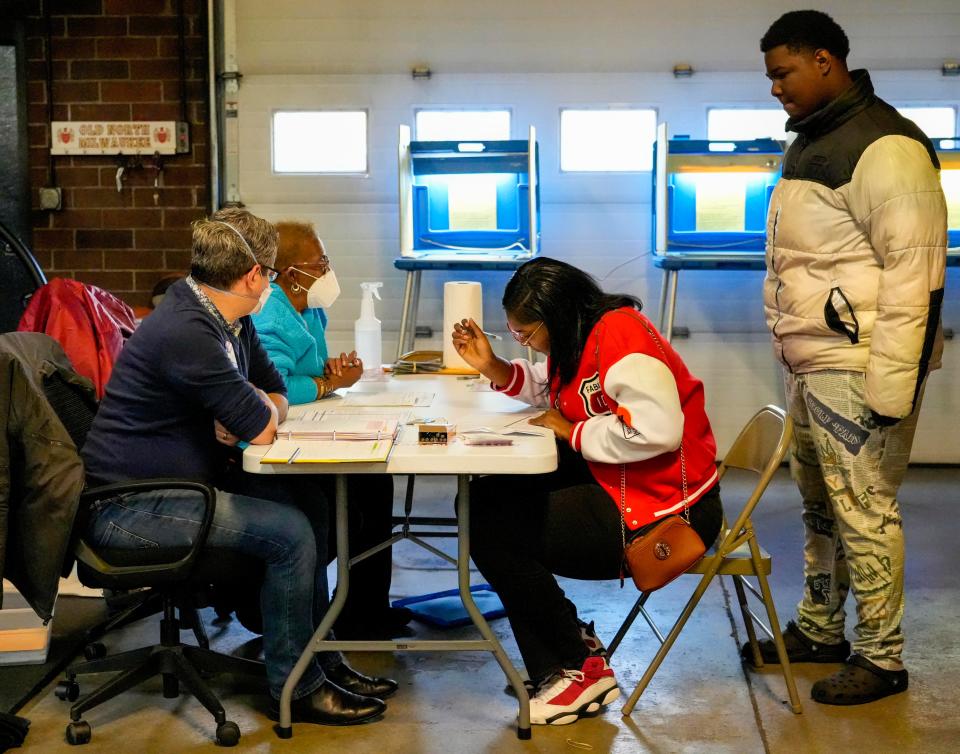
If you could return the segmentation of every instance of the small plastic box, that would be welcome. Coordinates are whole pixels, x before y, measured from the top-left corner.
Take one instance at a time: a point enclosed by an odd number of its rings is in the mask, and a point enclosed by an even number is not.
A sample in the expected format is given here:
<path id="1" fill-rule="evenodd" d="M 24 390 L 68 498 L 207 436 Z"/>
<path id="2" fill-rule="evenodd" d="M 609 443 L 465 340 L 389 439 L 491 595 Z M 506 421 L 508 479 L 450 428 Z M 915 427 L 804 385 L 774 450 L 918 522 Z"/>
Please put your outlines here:
<path id="1" fill-rule="evenodd" d="M 456 425 L 452 424 L 436 423 L 420 423 L 418 426 L 418 443 L 422 445 L 446 445 L 456 434 Z"/>

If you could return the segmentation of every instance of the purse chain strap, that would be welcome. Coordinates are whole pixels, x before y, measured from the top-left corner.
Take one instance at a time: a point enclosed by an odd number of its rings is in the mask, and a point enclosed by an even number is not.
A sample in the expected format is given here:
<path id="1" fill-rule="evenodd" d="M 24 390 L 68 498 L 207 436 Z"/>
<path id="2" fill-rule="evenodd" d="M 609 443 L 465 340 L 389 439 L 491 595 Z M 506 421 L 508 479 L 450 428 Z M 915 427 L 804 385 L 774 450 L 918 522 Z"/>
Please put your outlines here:
<path id="1" fill-rule="evenodd" d="M 626 531 L 624 510 L 626 501 L 626 464 L 620 464 L 620 504 L 621 534 L 623 549 L 626 550 Z M 688 499 L 688 491 L 685 458 L 682 439 L 679 447 L 681 467 L 681 478 L 683 502 L 683 517 L 687 524 L 690 524 L 690 517 Z M 645 328 L 660 351 L 666 363 L 667 357 L 665 350 L 656 334 L 641 317 L 635 317 Z M 597 358 L 598 378 L 600 373 L 599 356 L 599 345 L 597 345 L 595 353 Z M 623 580 L 621 576 L 621 587 Z"/>

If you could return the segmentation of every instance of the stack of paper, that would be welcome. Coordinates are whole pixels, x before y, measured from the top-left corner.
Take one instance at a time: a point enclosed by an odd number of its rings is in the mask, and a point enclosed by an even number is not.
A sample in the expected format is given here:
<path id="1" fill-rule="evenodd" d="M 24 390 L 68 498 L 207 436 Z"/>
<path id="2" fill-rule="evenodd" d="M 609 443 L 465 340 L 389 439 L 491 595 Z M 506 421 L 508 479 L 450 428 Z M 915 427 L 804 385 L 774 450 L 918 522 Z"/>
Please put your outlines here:
<path id="1" fill-rule="evenodd" d="M 431 405 L 434 397 L 434 393 L 422 392 L 408 392 L 404 393 L 398 392 L 385 391 L 376 393 L 350 392 L 345 395 L 341 402 L 343 406 L 355 407 L 360 406 L 409 407 L 415 406 L 420 407 Z"/>
<path id="2" fill-rule="evenodd" d="M 363 410 L 347 411 L 340 409 L 318 410 L 298 412 L 297 418 L 289 419 L 278 428 L 276 440 L 261 459 L 261 463 L 313 463 L 386 462 L 405 415 L 401 412 L 373 414 Z"/>
<path id="3" fill-rule="evenodd" d="M 465 445 L 495 446 L 500 445 L 512 445 L 515 437 L 538 437 L 545 433 L 534 430 L 525 430 L 504 428 L 498 431 L 487 427 L 477 427 L 461 430 L 460 436 Z"/>
<path id="4" fill-rule="evenodd" d="M 274 442 L 261 459 L 261 463 L 266 464 L 319 463 L 386 462 L 394 443 L 392 437 L 380 440 L 314 440 L 310 441 L 280 440 Z"/>
<path id="5" fill-rule="evenodd" d="M 277 440 L 374 440 L 394 437 L 397 433 L 401 417 L 396 414 L 352 414 L 336 413 L 327 411 L 319 417 L 311 416 L 285 421 L 277 430 Z"/>

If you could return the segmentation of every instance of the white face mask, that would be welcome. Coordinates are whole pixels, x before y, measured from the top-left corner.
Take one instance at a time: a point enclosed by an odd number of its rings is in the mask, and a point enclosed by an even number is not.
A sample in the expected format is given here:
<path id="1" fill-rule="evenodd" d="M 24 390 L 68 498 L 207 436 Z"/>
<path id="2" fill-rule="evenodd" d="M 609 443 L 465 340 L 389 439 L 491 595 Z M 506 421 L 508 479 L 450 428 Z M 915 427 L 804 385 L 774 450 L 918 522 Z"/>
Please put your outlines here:
<path id="1" fill-rule="evenodd" d="M 242 294 L 212 286 L 208 284 L 204 283 L 205 286 L 223 294 L 240 298 L 256 300 L 256 304 L 248 314 L 250 315 L 260 313 L 264 307 L 273 290 L 272 286 L 268 283 L 267 287 L 257 296 Z"/>
<path id="2" fill-rule="evenodd" d="M 334 271 L 331 267 L 322 277 L 317 277 L 297 268 L 293 267 L 298 273 L 314 279 L 307 293 L 307 306 L 313 308 L 329 308 L 337 299 L 340 293 L 340 287 Z"/>
<path id="3" fill-rule="evenodd" d="M 260 264 L 247 241 L 237 228 L 229 223 L 222 221 L 214 221 L 218 224 L 226 226 L 239 238 L 243 245 L 243 250 L 256 264 Z M 258 302 L 249 314 L 256 314 L 262 311 L 272 292 L 272 287 L 268 281 L 267 287 L 256 298 Z M 229 291 L 220 291 L 228 294 L 251 299 L 255 297 L 242 294 L 236 294 Z"/>
<path id="4" fill-rule="evenodd" d="M 250 313 L 253 314 L 257 314 L 261 312 L 273 291 L 272 286 L 268 283 L 267 287 L 262 292 L 259 296 L 257 304 Z"/>

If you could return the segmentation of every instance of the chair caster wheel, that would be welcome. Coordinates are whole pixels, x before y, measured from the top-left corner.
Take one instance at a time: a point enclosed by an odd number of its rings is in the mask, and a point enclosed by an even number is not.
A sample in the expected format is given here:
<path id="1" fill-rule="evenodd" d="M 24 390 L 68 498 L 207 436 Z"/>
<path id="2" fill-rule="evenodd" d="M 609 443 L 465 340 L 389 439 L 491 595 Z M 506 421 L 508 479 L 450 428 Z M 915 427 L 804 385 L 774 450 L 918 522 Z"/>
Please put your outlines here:
<path id="1" fill-rule="evenodd" d="M 68 701 L 72 702 L 77 700 L 80 692 L 79 685 L 76 681 L 70 680 L 65 680 L 58 683 L 55 692 L 55 696 L 62 701 Z"/>
<path id="2" fill-rule="evenodd" d="M 106 656 L 107 652 L 105 645 L 100 642 L 94 642 L 84 647 L 83 653 L 85 658 L 89 661 L 100 659 Z"/>
<path id="3" fill-rule="evenodd" d="M 81 745 L 89 743 L 92 735 L 90 725 L 86 722 L 82 720 L 69 723 L 66 729 L 66 739 L 69 744 L 74 745 Z"/>
<path id="4" fill-rule="evenodd" d="M 238 744 L 241 735 L 240 730 L 237 724 L 231 721 L 227 720 L 217 726 L 216 735 L 216 743 L 221 746 L 228 747 L 232 747 Z"/>

